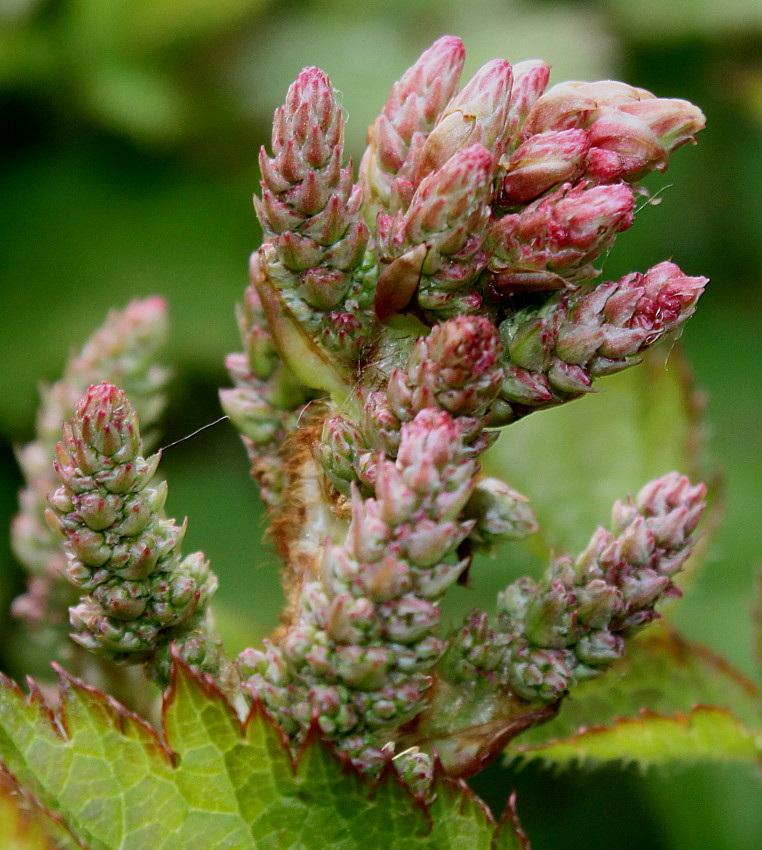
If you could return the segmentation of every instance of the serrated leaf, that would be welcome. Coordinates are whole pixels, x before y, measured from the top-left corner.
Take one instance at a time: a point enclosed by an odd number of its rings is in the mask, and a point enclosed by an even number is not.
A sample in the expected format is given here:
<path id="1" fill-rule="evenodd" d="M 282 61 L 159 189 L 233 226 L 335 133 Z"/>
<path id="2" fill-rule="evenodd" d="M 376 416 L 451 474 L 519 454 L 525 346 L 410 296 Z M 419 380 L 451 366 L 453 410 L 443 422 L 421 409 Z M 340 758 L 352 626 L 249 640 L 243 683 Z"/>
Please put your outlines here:
<path id="1" fill-rule="evenodd" d="M 676 469 L 697 481 L 701 476 L 696 464 L 701 404 L 693 387 L 689 369 L 676 347 L 667 361 L 663 349 L 646 353 L 643 364 L 597 382 L 597 392 L 557 408 L 535 413 L 507 428 L 495 447 L 486 455 L 486 473 L 498 476 L 528 496 L 540 523 L 540 535 L 530 539 L 543 547 L 542 557 L 554 551 L 573 553 L 582 548 L 597 525 L 608 525 L 613 502 L 639 490 L 647 481 Z"/>
<path id="2" fill-rule="evenodd" d="M 491 850 L 532 850 L 528 839 L 521 826 L 516 808 L 516 796 L 515 791 L 508 799 L 505 811 L 499 822 L 498 830 L 494 839 Z"/>
<path id="3" fill-rule="evenodd" d="M 603 676 L 580 684 L 563 704 L 558 716 L 547 724 L 529 730 L 515 741 L 508 754 L 525 758 L 546 758 L 546 753 L 553 752 L 551 760 L 570 761 L 575 747 L 581 759 L 629 759 L 648 764 L 670 759 L 753 760 L 762 754 L 762 714 L 759 707 L 759 693 L 751 681 L 704 647 L 685 641 L 663 624 L 646 631 L 629 643 L 626 655 Z M 715 738 L 712 744 L 706 736 L 713 727 Z"/>
<path id="4" fill-rule="evenodd" d="M 618 719 L 610 725 L 581 730 L 569 738 L 522 750 L 521 759 L 538 758 L 549 764 L 563 766 L 573 763 L 594 765 L 614 761 L 636 763 L 642 767 L 661 765 L 671 762 L 728 761 L 755 763 L 762 759 L 762 734 L 750 731 L 726 709 L 698 706 L 688 712 L 666 716 L 644 711 L 636 718 Z"/>
<path id="5" fill-rule="evenodd" d="M 39 821 L 35 819 L 32 811 L 17 789 L 10 776 L 0 770 L 0 850 L 56 850 L 56 846 L 46 830 Z M 58 845 L 67 847 L 74 845 Z"/>
<path id="6" fill-rule="evenodd" d="M 435 800 L 428 808 L 417 802 L 390 771 L 372 788 L 317 740 L 309 741 L 295 766 L 279 734 L 259 710 L 254 710 L 244 725 L 216 687 L 201 680 L 182 665 L 177 667 L 164 706 L 163 738 L 140 719 L 94 689 L 61 673 L 61 707 L 54 715 L 33 686 L 29 699 L 7 679 L 0 685 L 0 758 L 33 800 L 63 819 L 73 836 L 90 850 L 206 850 L 219 847 L 258 850 L 353 848 L 395 850 L 405 848 L 487 848 L 495 835 L 495 825 L 484 806 L 461 784 L 442 777 L 435 781 Z"/>

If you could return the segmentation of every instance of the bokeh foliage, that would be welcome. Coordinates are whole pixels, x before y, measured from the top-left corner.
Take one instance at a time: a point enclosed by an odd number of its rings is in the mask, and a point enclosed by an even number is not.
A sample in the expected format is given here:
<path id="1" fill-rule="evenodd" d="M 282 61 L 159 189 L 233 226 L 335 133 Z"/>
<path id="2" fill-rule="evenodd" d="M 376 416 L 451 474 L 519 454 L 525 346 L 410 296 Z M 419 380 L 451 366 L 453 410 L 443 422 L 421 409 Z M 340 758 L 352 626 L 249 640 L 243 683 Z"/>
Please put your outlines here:
<path id="1" fill-rule="evenodd" d="M 691 638 L 708 643 L 748 673 L 753 671 L 749 609 L 753 566 L 760 561 L 759 489 L 762 482 L 762 370 L 758 364 L 762 297 L 756 252 L 762 235 L 762 8 L 757 0 L 657 2 L 653 0 L 603 0 L 585 3 L 502 0 L 394 0 L 390 2 L 223 0 L 0 0 L 0 198 L 0 318 L 0 567 L 3 610 L 21 584 L 7 545 L 7 528 L 20 482 L 11 445 L 31 439 L 38 380 L 55 380 L 68 350 L 80 345 L 109 309 L 137 295 L 164 294 L 169 300 L 174 332 L 167 358 L 177 370 L 163 443 L 169 443 L 219 415 L 215 388 L 227 384 L 221 357 L 238 346 L 232 307 L 246 284 L 246 258 L 261 238 L 249 201 L 258 179 L 256 152 L 268 138 L 271 114 L 301 66 L 315 64 L 327 71 L 340 91 L 349 120 L 349 147 L 358 159 L 367 125 L 382 106 L 390 84 L 434 38 L 448 31 L 462 36 L 468 51 L 467 73 L 494 56 L 547 59 L 554 67 L 553 80 L 619 78 L 666 96 L 687 97 L 702 106 L 709 123 L 697 147 L 680 151 L 666 175 L 651 178 L 651 191 L 663 189 L 661 206 L 646 206 L 605 263 L 607 278 L 672 257 L 689 274 L 705 274 L 713 280 L 682 340 L 707 400 L 706 455 L 695 464 L 724 474 L 725 519 L 707 554 L 705 566 L 674 611 L 674 620 Z M 535 769 L 514 773 L 497 766 L 475 783 L 500 809 L 511 787 L 519 788 L 519 808 L 537 848 L 554 847 L 559 834 L 572 846 L 606 847 L 615 828 L 619 847 L 756 849 L 762 841 L 759 781 L 739 769 L 693 768 L 642 778 L 631 771 L 568 772 L 556 778 Z M 168 451 L 162 468 L 171 483 L 170 510 L 192 518 L 187 546 L 205 549 L 222 581 L 217 603 L 221 628 L 232 650 L 258 640 L 274 626 L 280 602 L 275 556 L 260 544 L 264 525 L 241 447 L 231 429 L 222 425 Z M 487 593 L 538 562 L 524 550 L 472 570 L 474 589 L 460 591 L 462 608 L 489 603 Z M 44 674 L 44 660 L 31 658 L 6 617 L 2 622 L 3 669 Z M 625 452 L 620 435 L 600 446 L 600 488 L 607 498 L 606 469 Z M 548 446 L 548 455 L 569 456 L 567 446 Z M 585 429 L 584 402 L 578 402 L 579 429 Z"/>

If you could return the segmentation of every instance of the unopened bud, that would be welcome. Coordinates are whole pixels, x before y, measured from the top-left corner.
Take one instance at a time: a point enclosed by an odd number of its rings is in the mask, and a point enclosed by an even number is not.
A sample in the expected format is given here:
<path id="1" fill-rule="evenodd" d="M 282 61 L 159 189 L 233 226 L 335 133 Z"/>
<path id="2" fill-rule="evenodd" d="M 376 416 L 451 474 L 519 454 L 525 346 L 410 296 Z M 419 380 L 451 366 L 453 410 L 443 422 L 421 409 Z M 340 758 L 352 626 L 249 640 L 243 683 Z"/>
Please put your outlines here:
<path id="1" fill-rule="evenodd" d="M 452 155 L 469 145 L 480 144 L 497 157 L 502 154 L 506 132 L 510 105 L 509 99 L 512 82 L 512 72 L 510 64 L 506 60 L 495 59 L 480 68 L 462 90 L 452 98 L 440 116 L 418 157 L 418 179 L 443 166 Z"/>

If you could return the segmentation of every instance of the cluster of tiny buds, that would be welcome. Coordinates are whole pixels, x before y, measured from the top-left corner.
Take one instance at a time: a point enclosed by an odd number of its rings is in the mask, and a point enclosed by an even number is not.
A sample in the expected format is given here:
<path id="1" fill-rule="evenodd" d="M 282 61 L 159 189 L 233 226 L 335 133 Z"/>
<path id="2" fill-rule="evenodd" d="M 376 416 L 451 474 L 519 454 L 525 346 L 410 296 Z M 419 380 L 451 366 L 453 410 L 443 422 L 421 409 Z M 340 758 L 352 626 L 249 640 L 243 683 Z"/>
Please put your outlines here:
<path id="1" fill-rule="evenodd" d="M 597 282 L 597 262 L 633 222 L 639 180 L 666 168 L 671 154 L 704 126 L 695 106 L 614 82 L 549 84 L 548 64 L 491 60 L 459 89 L 464 53 L 461 40 L 445 35 L 398 80 L 370 133 L 357 178 L 344 158 L 344 116 L 329 80 L 317 67 L 302 70 L 274 117 L 271 152 L 260 151 L 261 197 L 254 202 L 266 239 L 251 261 L 251 284 L 238 318 L 244 351 L 227 358 L 234 388 L 222 392 L 223 407 L 242 435 L 272 520 L 273 536 L 285 561 L 290 604 L 283 628 L 260 650 L 245 650 L 236 663 L 245 687 L 297 744 L 313 725 L 358 767 L 376 775 L 389 760 L 420 799 L 429 799 L 433 773 L 432 755 L 414 746 L 393 755 L 403 727 L 428 708 L 437 680 L 460 684 L 481 674 L 518 705 L 555 703 L 579 680 L 596 674 L 623 654 L 625 637 L 653 619 L 658 600 L 679 593 L 672 580 L 690 552 L 705 493 L 674 472 L 644 487 L 635 499 L 615 505 L 612 531 L 598 530 L 581 556 L 556 558 L 543 581 L 520 579 L 501 593 L 497 620 L 475 611 L 448 643 L 439 630 L 441 598 L 469 567 L 472 553 L 531 535 L 538 527 L 526 498 L 499 480 L 479 476 L 479 458 L 497 437 L 491 429 L 591 391 L 594 380 L 636 363 L 646 348 L 682 325 L 693 312 L 707 280 L 686 275 L 670 261 L 614 281 Z M 106 382 L 90 388 L 63 433 L 56 466 L 62 485 L 51 494 L 48 518 L 68 553 L 64 575 L 85 596 L 70 610 L 74 641 L 117 662 L 144 661 L 162 683 L 169 675 L 172 641 L 185 661 L 220 678 L 220 646 L 206 627 L 207 607 L 217 582 L 202 554 L 179 555 L 185 528 L 164 517 L 165 486 L 148 487 L 160 457 L 144 457 L 136 416 L 123 392 Z"/>
<path id="2" fill-rule="evenodd" d="M 51 624 L 58 625 L 62 612 L 70 604 L 71 588 L 62 577 L 65 568 L 65 559 L 56 536 L 51 533 L 44 518 L 48 494 L 56 488 L 58 481 L 53 467 L 56 444 L 61 434 L 61 422 L 69 419 L 88 386 L 105 377 L 129 392 L 150 442 L 154 436 L 153 429 L 163 406 L 163 393 L 169 372 L 157 362 L 158 352 L 167 334 L 166 303 L 159 297 L 131 301 L 123 310 L 111 310 L 103 324 L 68 362 L 62 378 L 42 391 L 42 404 L 38 415 L 36 439 L 18 451 L 18 459 L 28 483 L 19 495 L 20 510 L 12 525 L 12 541 L 14 552 L 30 574 L 27 592 L 13 601 L 12 614 L 28 623 L 38 641 L 50 633 Z"/>
<path id="3" fill-rule="evenodd" d="M 91 387 L 76 409 L 74 417 L 63 427 L 63 439 L 58 443 L 56 470 L 63 485 L 50 495 L 47 517 L 52 529 L 61 536 L 67 555 L 66 578 L 86 595 L 70 612 L 74 640 L 82 646 L 119 662 L 151 661 L 160 646 L 199 627 L 209 599 L 216 589 L 216 579 L 201 552 L 180 558 L 180 546 L 186 529 L 164 518 L 163 508 L 168 488 L 163 484 L 154 489 L 147 486 L 159 463 L 159 455 L 144 459 L 137 418 L 122 391 L 105 382 Z"/>
<path id="4" fill-rule="evenodd" d="M 575 561 L 559 559 L 545 583 L 522 580 L 504 592 L 497 626 L 476 614 L 448 649 L 437 631 L 440 597 L 466 570 L 472 553 L 532 534 L 538 526 L 525 498 L 497 479 L 478 478 L 478 458 L 497 436 L 486 429 L 590 392 L 595 379 L 635 364 L 643 350 L 690 317 L 706 280 L 688 277 L 672 262 L 614 281 L 595 284 L 596 262 L 634 221 L 637 184 L 650 171 L 665 169 L 672 153 L 704 126 L 696 107 L 617 83 L 567 84 L 548 89 L 549 67 L 543 62 L 489 61 L 459 90 L 464 51 L 458 38 L 439 39 L 399 80 L 369 134 L 356 185 L 344 160 L 342 110 L 326 76 L 316 68 L 303 69 L 275 115 L 271 153 L 261 152 L 262 196 L 255 204 L 266 238 L 252 265 L 252 279 L 266 309 L 241 326 L 253 382 L 231 361 L 239 426 L 244 436 L 289 425 L 272 410 L 296 410 L 298 393 L 288 402 L 269 376 L 282 365 L 312 390 L 330 392 L 307 459 L 291 467 L 283 496 L 292 506 L 319 493 L 324 508 L 303 504 L 301 525 L 283 521 L 276 528 L 299 528 L 314 544 L 285 547 L 291 580 L 289 622 L 275 641 L 239 659 L 248 686 L 292 738 L 299 741 L 313 722 L 363 769 L 377 770 L 394 730 L 424 710 L 433 676 L 488 671 L 522 699 L 543 702 L 559 698 L 573 682 L 621 654 L 623 634 L 653 616 L 653 601 L 674 591 L 666 564 L 690 547 L 651 551 L 664 568 L 624 561 L 606 575 L 582 579 Z M 633 519 L 621 532 L 620 561 L 641 521 Z M 258 373 L 262 340 L 277 357 Z M 633 587 L 653 584 L 651 596 Z M 306 355 L 320 365 L 304 369 Z"/>
<path id="5" fill-rule="evenodd" d="M 696 540 L 694 532 L 704 509 L 705 485 L 692 486 L 686 477 L 671 473 L 644 486 L 635 499 L 615 503 L 611 532 L 599 527 L 584 550 L 575 560 L 560 557 L 550 568 L 543 583 L 522 579 L 507 588 L 500 597 L 501 620 L 511 637 L 502 665 L 513 689 L 525 699 L 553 701 L 563 695 L 572 683 L 599 672 L 624 653 L 624 639 L 657 617 L 655 606 L 661 598 L 680 595 L 673 579 L 691 553 Z"/>

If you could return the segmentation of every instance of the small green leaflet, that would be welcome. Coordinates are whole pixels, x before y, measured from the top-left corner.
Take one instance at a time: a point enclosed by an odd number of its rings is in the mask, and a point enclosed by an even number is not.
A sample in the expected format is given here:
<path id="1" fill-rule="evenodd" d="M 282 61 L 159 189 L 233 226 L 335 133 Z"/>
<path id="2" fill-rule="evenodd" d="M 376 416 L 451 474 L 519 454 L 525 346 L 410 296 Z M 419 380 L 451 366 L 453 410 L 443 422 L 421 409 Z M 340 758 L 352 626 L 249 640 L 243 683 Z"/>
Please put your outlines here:
<path id="1" fill-rule="evenodd" d="M 279 734 L 261 712 L 255 710 L 243 725 L 221 692 L 178 663 L 163 705 L 163 739 L 147 724 L 98 691 L 61 672 L 61 708 L 54 714 L 45 704 L 37 687 L 32 686 L 29 698 L 4 677 L 0 683 L 0 756 L 4 765 L 39 808 L 61 818 L 77 845 L 92 850 L 203 850 L 213 847 L 241 850 L 322 850 L 326 848 L 376 850 L 522 848 L 513 818 L 505 817 L 498 827 L 481 802 L 461 783 L 439 777 L 434 802 L 427 808 L 415 799 L 390 771 L 372 788 L 318 740 L 308 742 L 295 767 Z"/>
<path id="2" fill-rule="evenodd" d="M 575 763 L 593 765 L 616 761 L 624 763 L 636 763 L 642 767 L 667 764 L 671 762 L 730 761 L 753 763 L 762 758 L 762 732 L 754 733 L 745 727 L 726 709 L 698 706 L 688 712 L 665 716 L 643 711 L 636 718 L 617 719 L 608 726 L 583 728 L 570 737 L 534 747 L 517 748 L 523 759 L 540 758 L 545 762 L 560 766 Z"/>

